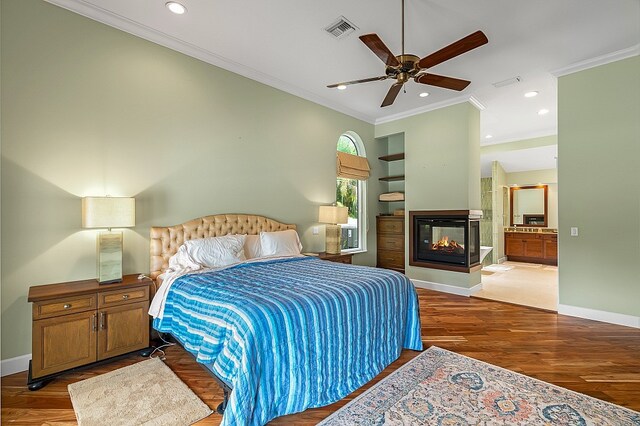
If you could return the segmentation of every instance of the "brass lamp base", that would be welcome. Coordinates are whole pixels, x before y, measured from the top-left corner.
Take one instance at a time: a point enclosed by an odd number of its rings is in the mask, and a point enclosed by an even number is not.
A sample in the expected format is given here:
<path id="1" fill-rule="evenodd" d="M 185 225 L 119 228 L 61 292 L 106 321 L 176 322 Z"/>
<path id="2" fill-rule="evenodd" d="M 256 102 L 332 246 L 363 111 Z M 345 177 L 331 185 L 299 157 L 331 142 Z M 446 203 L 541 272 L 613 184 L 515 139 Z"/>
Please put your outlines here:
<path id="1" fill-rule="evenodd" d="M 329 254 L 341 254 L 341 229 L 340 225 L 336 225 L 328 224 L 326 227 L 326 235 L 325 252 Z"/>
<path id="2" fill-rule="evenodd" d="M 96 256 L 97 262 L 97 281 L 101 284 L 113 283 L 122 281 L 122 244 L 123 236 L 122 232 L 100 232 L 97 237 L 97 252 Z"/>

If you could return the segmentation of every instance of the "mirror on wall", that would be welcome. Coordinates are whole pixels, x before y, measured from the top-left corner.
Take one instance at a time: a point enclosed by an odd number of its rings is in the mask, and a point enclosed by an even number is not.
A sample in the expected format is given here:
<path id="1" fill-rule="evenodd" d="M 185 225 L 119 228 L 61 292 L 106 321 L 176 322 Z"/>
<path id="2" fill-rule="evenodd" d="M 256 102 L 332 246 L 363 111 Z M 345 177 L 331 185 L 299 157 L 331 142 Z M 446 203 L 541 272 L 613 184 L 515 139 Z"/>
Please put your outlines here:
<path id="1" fill-rule="evenodd" d="M 548 227 L 548 203 L 547 199 L 548 185 L 537 185 L 534 186 L 510 187 L 510 196 L 511 226 L 542 227 Z"/>

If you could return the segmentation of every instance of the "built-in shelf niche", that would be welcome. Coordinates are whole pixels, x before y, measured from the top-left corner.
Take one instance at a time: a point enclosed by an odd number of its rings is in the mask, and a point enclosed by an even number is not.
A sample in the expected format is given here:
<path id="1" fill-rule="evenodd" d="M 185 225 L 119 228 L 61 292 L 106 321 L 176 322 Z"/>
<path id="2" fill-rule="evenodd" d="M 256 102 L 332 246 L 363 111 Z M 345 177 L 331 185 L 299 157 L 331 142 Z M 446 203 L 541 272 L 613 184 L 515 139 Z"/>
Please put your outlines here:
<path id="1" fill-rule="evenodd" d="M 377 141 L 381 146 L 381 154 L 378 158 L 382 169 L 380 180 L 381 184 L 381 189 L 380 193 L 391 192 L 404 192 L 405 188 L 404 159 L 405 161 L 404 142 L 404 134 L 397 134 L 386 137 L 377 139 Z M 392 214 L 397 209 L 404 209 L 405 205 L 405 201 L 379 201 L 378 205 L 380 214 Z"/>

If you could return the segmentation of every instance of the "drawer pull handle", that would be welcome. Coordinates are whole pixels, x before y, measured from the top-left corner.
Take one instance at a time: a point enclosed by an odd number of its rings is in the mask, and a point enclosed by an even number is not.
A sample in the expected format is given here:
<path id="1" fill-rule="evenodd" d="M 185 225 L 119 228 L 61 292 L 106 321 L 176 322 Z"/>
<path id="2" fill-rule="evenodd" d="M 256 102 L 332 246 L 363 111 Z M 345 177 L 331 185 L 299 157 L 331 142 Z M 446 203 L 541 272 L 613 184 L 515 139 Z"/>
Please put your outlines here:
<path id="1" fill-rule="evenodd" d="M 122 298 L 123 300 L 127 300 L 129 297 L 129 295 L 127 294 L 123 295 Z"/>
<path id="2" fill-rule="evenodd" d="M 65 309 L 69 309 L 73 306 L 70 304 L 64 304 L 63 307 Z"/>
<path id="3" fill-rule="evenodd" d="M 104 312 L 100 312 L 100 326 L 99 326 L 101 330 L 107 329 L 106 328 L 106 315 Z"/>
<path id="4" fill-rule="evenodd" d="M 93 314 L 93 331 L 97 331 L 97 315 L 95 314 Z"/>

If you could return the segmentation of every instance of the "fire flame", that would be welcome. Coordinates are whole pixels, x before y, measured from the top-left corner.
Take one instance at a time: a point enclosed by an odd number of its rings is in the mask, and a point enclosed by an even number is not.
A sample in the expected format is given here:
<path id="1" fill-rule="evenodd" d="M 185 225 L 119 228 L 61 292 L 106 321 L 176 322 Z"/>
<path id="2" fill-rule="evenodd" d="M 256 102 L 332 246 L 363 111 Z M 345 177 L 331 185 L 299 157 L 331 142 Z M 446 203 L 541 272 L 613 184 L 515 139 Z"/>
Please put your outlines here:
<path id="1" fill-rule="evenodd" d="M 458 243 L 454 240 L 449 240 L 449 236 L 445 236 L 438 241 L 431 245 L 432 250 L 436 250 L 448 252 L 452 253 L 461 251 L 464 252 L 464 246 Z"/>

